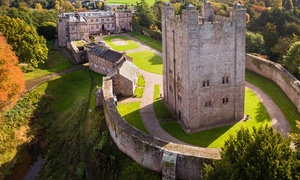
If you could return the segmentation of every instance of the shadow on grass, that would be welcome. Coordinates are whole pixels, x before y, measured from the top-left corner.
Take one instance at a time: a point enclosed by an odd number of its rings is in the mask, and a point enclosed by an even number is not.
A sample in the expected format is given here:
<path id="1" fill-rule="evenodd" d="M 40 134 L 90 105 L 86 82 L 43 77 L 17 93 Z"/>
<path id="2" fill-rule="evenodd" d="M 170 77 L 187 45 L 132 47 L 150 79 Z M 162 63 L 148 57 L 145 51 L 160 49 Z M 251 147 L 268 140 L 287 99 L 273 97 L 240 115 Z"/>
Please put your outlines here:
<path id="1" fill-rule="evenodd" d="M 270 117 L 267 112 L 265 107 L 264 106 L 260 101 L 257 106 L 257 108 L 255 112 L 256 112 L 256 114 L 255 118 L 257 122 L 266 122 L 270 120 Z"/>
<path id="2" fill-rule="evenodd" d="M 162 65 L 162 59 L 159 55 L 155 54 L 149 59 L 148 58 L 148 63 L 149 61 L 151 65 Z"/>

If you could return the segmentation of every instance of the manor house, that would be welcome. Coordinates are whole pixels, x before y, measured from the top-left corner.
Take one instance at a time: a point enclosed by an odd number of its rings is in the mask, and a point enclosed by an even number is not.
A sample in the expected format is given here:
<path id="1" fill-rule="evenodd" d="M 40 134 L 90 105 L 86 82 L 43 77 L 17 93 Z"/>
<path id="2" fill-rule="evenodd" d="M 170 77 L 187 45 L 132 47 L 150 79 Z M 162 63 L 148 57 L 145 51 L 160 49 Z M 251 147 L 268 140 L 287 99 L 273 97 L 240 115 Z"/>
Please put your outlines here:
<path id="1" fill-rule="evenodd" d="M 62 47 L 66 46 L 68 41 L 77 40 L 84 40 L 89 41 L 89 35 L 104 34 L 117 32 L 121 32 L 122 29 L 131 30 L 132 16 L 131 11 L 98 11 L 96 12 L 78 12 L 62 13 L 58 18 L 57 28 L 58 34 L 58 45 Z"/>
<path id="2" fill-rule="evenodd" d="M 178 121 L 186 132 L 192 132 L 233 123 L 244 118 L 244 97 L 245 75 L 245 44 L 246 22 L 246 12 L 239 3 L 234 6 L 229 17 L 218 16 L 214 15 L 214 9 L 207 1 L 202 7 L 201 14 L 190 4 L 182 11 L 182 15 L 178 16 L 174 14 L 174 10 L 168 2 L 162 10 L 163 75 L 163 85 L 164 99 L 176 113 Z"/>

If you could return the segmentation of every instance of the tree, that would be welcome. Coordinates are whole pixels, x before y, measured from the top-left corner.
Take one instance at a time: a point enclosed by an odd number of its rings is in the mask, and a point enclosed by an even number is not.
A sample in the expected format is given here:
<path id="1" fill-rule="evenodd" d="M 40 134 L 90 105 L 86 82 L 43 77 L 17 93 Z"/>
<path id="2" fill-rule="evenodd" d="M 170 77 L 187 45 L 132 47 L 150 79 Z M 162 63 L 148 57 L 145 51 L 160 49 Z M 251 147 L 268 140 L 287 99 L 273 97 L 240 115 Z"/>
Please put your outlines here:
<path id="1" fill-rule="evenodd" d="M 290 48 L 287 53 L 285 57 L 284 55 L 283 63 L 286 69 L 291 73 L 293 73 L 297 75 L 300 75 L 300 41 L 293 43 L 290 47 Z"/>
<path id="2" fill-rule="evenodd" d="M 21 69 L 17 66 L 18 60 L 10 45 L 6 43 L 6 41 L 2 33 L 0 33 L 0 87 L 0 111 L 1 111 L 15 104 L 15 103 L 22 92 L 24 91 L 25 87 L 25 83 L 24 76 Z"/>
<path id="3" fill-rule="evenodd" d="M 253 33 L 249 31 L 247 31 L 246 34 L 246 51 L 249 53 L 256 53 L 261 54 L 265 53 L 264 46 L 265 46 L 264 39 L 262 35 L 258 33 Z"/>
<path id="4" fill-rule="evenodd" d="M 153 12 L 150 10 L 149 6 L 146 2 L 145 0 L 141 0 L 140 2 L 136 2 L 136 10 L 133 18 L 137 21 L 136 23 L 148 28 L 154 23 L 155 19 Z"/>
<path id="5" fill-rule="evenodd" d="M 257 129 L 253 127 L 253 132 L 245 128 L 241 128 L 237 133 L 236 137 L 231 136 L 225 143 L 221 153 L 221 160 L 217 161 L 213 161 L 213 165 L 205 165 L 203 176 L 203 179 L 279 179 L 295 179 L 298 173 L 294 171 L 295 164 L 299 163 L 299 159 L 295 158 L 297 156 L 290 147 L 290 140 L 283 137 L 280 133 L 276 132 L 270 127 L 265 126 Z"/>
<path id="6" fill-rule="evenodd" d="M 23 20 L 11 18 L 7 16 L 0 16 L 0 31 L 2 31 L 8 42 L 12 47 L 18 57 L 20 62 L 25 63 L 30 63 L 32 66 L 37 67 L 39 63 L 43 63 L 47 59 L 48 55 L 48 49 L 46 45 L 46 41 L 43 37 L 38 35 L 35 28 L 32 26 L 27 25 Z"/>
<path id="7" fill-rule="evenodd" d="M 56 36 L 56 23 L 50 22 L 45 22 L 41 24 L 42 25 L 37 28 L 37 31 L 39 35 L 44 37 L 47 40 L 54 40 Z"/>
<path id="8" fill-rule="evenodd" d="M 281 37 L 279 38 L 277 43 L 271 48 L 271 52 L 274 54 L 278 55 L 280 61 L 282 61 L 284 56 L 285 55 L 286 55 L 292 43 L 296 42 L 300 40 L 298 36 L 294 35 L 293 36 L 289 36 Z"/>

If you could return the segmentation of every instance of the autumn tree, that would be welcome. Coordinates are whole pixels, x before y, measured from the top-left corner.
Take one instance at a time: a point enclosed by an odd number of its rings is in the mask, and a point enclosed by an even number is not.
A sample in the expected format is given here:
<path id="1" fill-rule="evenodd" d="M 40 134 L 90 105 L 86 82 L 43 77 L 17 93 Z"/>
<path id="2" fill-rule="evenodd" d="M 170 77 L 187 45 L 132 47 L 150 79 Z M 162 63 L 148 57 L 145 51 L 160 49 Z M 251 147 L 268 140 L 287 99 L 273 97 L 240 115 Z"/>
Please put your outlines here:
<path id="1" fill-rule="evenodd" d="M 13 105 L 17 100 L 22 92 L 24 91 L 25 87 L 25 83 L 24 76 L 21 69 L 17 66 L 18 60 L 10 45 L 6 43 L 6 39 L 4 37 L 2 33 L 0 33 L 0 87 L 0 111 L 1 111 Z"/>
<path id="2" fill-rule="evenodd" d="M 11 18 L 7 16 L 0 16 L 0 31 L 2 31 L 8 42 L 12 47 L 18 57 L 20 62 L 24 63 L 28 63 L 35 67 L 37 67 L 39 63 L 43 63 L 47 59 L 48 55 L 48 49 L 46 45 L 46 41 L 43 37 L 38 35 L 35 28 L 32 26 L 27 25 L 23 20 Z"/>
<path id="3" fill-rule="evenodd" d="M 242 128 L 237 132 L 236 136 L 230 136 L 229 140 L 226 141 L 221 153 L 221 160 L 215 161 L 210 165 L 206 165 L 204 169 L 203 178 L 207 180 L 224 179 L 298 179 L 295 177 L 299 177 L 299 172 L 294 171 L 296 165 L 299 164 L 299 159 L 297 155 L 290 147 L 291 140 L 284 138 L 279 132 L 275 132 L 271 127 L 264 126 L 257 129 L 253 127 L 253 132 L 246 128 Z"/>

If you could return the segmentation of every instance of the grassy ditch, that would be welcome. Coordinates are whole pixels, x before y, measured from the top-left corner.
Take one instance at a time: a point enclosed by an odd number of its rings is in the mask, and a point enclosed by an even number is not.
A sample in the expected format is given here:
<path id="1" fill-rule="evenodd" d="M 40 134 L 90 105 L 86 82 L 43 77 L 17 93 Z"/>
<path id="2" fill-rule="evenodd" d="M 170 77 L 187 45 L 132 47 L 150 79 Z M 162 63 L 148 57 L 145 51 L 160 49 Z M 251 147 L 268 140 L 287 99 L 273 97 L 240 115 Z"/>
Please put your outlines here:
<path id="1" fill-rule="evenodd" d="M 154 172 L 150 171 L 134 162 L 132 159 L 120 152 L 110 137 L 106 125 L 103 112 L 102 110 L 95 111 L 95 95 L 93 90 L 89 99 L 90 86 L 94 91 L 97 86 L 101 85 L 101 76 L 86 69 L 70 73 L 56 78 L 40 86 L 36 89 L 23 97 L 13 109 L 1 114 L 1 130 L 0 132 L 1 138 L 5 138 L 0 147 L 0 171 L 2 178 L 11 174 L 14 166 L 24 160 L 22 155 L 26 149 L 31 148 L 33 144 L 39 146 L 45 158 L 43 166 L 38 175 L 37 179 L 119 179 L 145 177 L 152 179 L 159 179 L 160 175 Z M 28 169 L 24 169 L 24 176 Z M 22 179 L 22 175 L 17 178 Z"/>
<path id="2" fill-rule="evenodd" d="M 241 121 L 237 123 L 232 125 L 215 128 L 194 133 L 190 134 L 185 133 L 177 122 L 165 122 L 161 123 L 162 128 L 167 132 L 176 138 L 185 142 L 202 147 L 219 148 L 223 147 L 224 143 L 229 137 L 231 135 L 235 135 L 236 131 L 240 129 L 243 126 L 251 130 L 253 126 L 257 127 L 263 125 L 271 125 L 271 121 L 269 116 L 265 108 L 256 96 L 250 89 L 246 88 L 245 99 L 245 114 L 250 115 L 250 120 L 245 121 Z"/>

